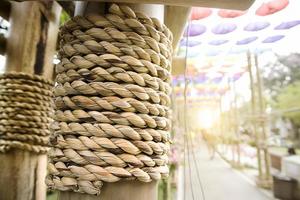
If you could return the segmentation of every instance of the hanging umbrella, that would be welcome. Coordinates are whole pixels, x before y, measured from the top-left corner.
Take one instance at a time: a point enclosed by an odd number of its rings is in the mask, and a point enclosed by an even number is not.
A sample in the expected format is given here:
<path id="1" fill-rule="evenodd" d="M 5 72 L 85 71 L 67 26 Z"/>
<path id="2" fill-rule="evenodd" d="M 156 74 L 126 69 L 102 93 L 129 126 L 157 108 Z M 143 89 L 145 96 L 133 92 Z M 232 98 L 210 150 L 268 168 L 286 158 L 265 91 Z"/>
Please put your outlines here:
<path id="1" fill-rule="evenodd" d="M 190 36 L 198 36 L 206 32 L 206 27 L 204 25 L 198 24 L 191 24 L 189 25 L 188 25 L 185 31 L 184 35 L 185 37 Z"/>
<path id="2" fill-rule="evenodd" d="M 225 34 L 229 33 L 233 31 L 237 28 L 236 24 L 230 23 L 222 23 L 224 24 L 220 24 L 216 26 L 212 29 L 212 32 L 215 34 Z"/>
<path id="3" fill-rule="evenodd" d="M 291 21 L 283 22 L 274 28 L 276 30 L 280 30 L 289 29 L 300 24 L 300 20 L 293 20 L 295 21 Z"/>
<path id="4" fill-rule="evenodd" d="M 228 42 L 228 40 L 212 40 L 214 41 L 210 41 L 209 44 L 211 45 L 218 46 L 224 44 Z"/>
<path id="5" fill-rule="evenodd" d="M 280 40 L 285 37 L 283 36 L 285 35 L 277 35 L 269 37 L 262 41 L 262 43 L 272 43 Z"/>
<path id="6" fill-rule="evenodd" d="M 201 41 L 189 39 L 189 41 L 187 38 L 183 38 L 180 42 L 180 46 L 185 46 L 192 47 L 197 46 L 201 44 Z"/>
<path id="7" fill-rule="evenodd" d="M 191 20 L 199 20 L 207 17 L 211 15 L 212 13 L 212 9 L 208 8 L 198 7 L 193 7 L 191 13 Z"/>
<path id="8" fill-rule="evenodd" d="M 271 25 L 270 24 L 269 22 L 265 22 L 261 21 L 259 22 L 254 22 L 250 23 L 244 27 L 244 30 L 247 31 L 257 31 L 267 28 L 267 27 Z"/>
<path id="9" fill-rule="evenodd" d="M 218 11 L 218 15 L 221 17 L 226 18 L 233 18 L 238 17 L 245 14 L 246 12 L 246 11 L 230 10 L 224 9 L 222 9 Z"/>
<path id="10" fill-rule="evenodd" d="M 256 11 L 256 15 L 263 16 L 264 16 L 268 15 L 273 14 L 283 9 L 289 4 L 289 0 L 272 0 L 266 3 L 263 3 Z"/>
<path id="11" fill-rule="evenodd" d="M 236 44 L 239 45 L 243 45 L 248 44 L 258 39 L 258 37 L 256 36 L 252 36 L 254 37 L 250 37 L 237 41 Z"/>

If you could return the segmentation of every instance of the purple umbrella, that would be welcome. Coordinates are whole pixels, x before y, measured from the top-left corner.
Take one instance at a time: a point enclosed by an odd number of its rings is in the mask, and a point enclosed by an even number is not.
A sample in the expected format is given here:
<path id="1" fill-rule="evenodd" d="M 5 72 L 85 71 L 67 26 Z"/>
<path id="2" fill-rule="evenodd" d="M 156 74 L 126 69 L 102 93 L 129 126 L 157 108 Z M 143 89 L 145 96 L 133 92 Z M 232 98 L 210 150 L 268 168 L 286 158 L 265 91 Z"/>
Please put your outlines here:
<path id="1" fill-rule="evenodd" d="M 204 25 L 198 24 L 191 24 L 187 26 L 185 31 L 184 36 L 197 36 L 202 34 L 206 32 L 206 27 Z"/>
<path id="2" fill-rule="evenodd" d="M 180 46 L 184 46 L 193 47 L 201 44 L 201 41 L 193 40 L 189 39 L 188 41 L 187 38 L 183 38 L 180 42 Z"/>
<path id="3" fill-rule="evenodd" d="M 293 21 L 283 22 L 274 28 L 276 30 L 280 30 L 289 29 L 300 24 L 300 20 L 295 20 Z"/>
<path id="4" fill-rule="evenodd" d="M 258 37 L 256 36 L 251 37 L 245 38 L 236 42 L 237 45 L 243 45 L 248 44 L 258 39 Z"/>
<path id="5" fill-rule="evenodd" d="M 228 42 L 228 40 L 212 40 L 214 41 L 210 41 L 209 44 L 211 45 L 218 46 L 224 44 Z"/>
<path id="6" fill-rule="evenodd" d="M 224 24 L 220 24 L 216 26 L 212 29 L 212 32 L 215 34 L 226 34 L 231 32 L 235 30 L 238 27 L 235 24 L 231 23 L 222 23 Z"/>
<path id="7" fill-rule="evenodd" d="M 283 36 L 285 35 L 274 35 L 276 36 L 271 36 L 266 38 L 266 39 L 261 42 L 263 43 L 272 43 L 280 40 L 285 37 Z"/>
<path id="8" fill-rule="evenodd" d="M 271 25 L 270 24 L 269 22 L 253 22 L 251 23 L 250 23 L 244 27 L 244 30 L 247 31 L 258 31 L 266 28 Z"/>

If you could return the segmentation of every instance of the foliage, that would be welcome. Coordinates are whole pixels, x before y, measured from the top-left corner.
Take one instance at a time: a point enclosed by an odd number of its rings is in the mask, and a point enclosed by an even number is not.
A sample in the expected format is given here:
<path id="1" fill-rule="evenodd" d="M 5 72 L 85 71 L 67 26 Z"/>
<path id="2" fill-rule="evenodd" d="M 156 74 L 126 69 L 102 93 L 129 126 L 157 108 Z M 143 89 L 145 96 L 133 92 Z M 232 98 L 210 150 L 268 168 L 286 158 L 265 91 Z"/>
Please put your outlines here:
<path id="1" fill-rule="evenodd" d="M 70 19 L 69 15 L 63 10 L 60 17 L 60 25 L 64 24 L 66 21 Z"/>
<path id="2" fill-rule="evenodd" d="M 300 90 L 300 79 L 297 79 L 299 80 L 295 82 L 291 84 L 290 84 L 282 89 L 280 93 L 278 94 L 277 99 L 276 108 L 280 110 L 286 110 L 295 108 L 299 108 Z M 290 112 L 284 112 L 283 115 L 288 118 L 292 120 L 294 124 L 300 125 L 300 112 L 298 111 L 294 111 L 293 113 L 292 109 Z"/>
<path id="3" fill-rule="evenodd" d="M 292 84 L 298 80 L 300 80 L 300 69 L 299 71 L 300 63 L 300 53 L 294 53 L 284 56 L 280 55 L 276 55 L 276 59 L 274 59 L 261 69 L 263 69 L 263 71 L 264 85 L 266 89 L 273 98 L 276 98 L 279 93 L 280 93 L 282 89 L 290 84 Z"/>

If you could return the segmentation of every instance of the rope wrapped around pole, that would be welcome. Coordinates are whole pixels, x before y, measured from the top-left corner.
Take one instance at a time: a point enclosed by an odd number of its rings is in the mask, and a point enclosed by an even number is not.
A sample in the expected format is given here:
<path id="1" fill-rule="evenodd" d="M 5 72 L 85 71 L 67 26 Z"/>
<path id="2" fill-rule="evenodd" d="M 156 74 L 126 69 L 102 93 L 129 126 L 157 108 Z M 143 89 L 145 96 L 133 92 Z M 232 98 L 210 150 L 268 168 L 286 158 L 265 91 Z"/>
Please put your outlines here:
<path id="1" fill-rule="evenodd" d="M 172 53 L 172 35 L 169 29 L 157 19 L 148 17 L 142 13 L 136 12 L 127 6 L 112 4 L 108 10 L 108 14 L 101 16 L 97 15 L 77 16 L 66 22 L 60 29 L 60 48 L 59 53 L 60 63 L 56 65 L 56 84 L 54 90 L 54 102 L 56 107 L 55 122 L 51 126 L 52 135 L 50 141 L 52 147 L 49 153 L 48 175 L 46 181 L 49 188 L 64 191 L 71 191 L 99 195 L 104 182 L 115 182 L 121 180 L 138 180 L 144 182 L 161 179 L 168 176 L 168 155 L 170 139 L 169 133 L 170 127 L 170 96 L 171 91 L 170 82 L 171 78 L 170 74 Z"/>
<path id="2" fill-rule="evenodd" d="M 15 148 L 30 151 L 37 153 L 47 153 L 49 146 L 50 124 L 53 120 L 54 106 L 52 99 L 52 89 L 53 85 L 52 82 L 45 79 L 40 76 L 17 72 L 11 72 L 0 75 L 0 152 L 5 152 Z"/>

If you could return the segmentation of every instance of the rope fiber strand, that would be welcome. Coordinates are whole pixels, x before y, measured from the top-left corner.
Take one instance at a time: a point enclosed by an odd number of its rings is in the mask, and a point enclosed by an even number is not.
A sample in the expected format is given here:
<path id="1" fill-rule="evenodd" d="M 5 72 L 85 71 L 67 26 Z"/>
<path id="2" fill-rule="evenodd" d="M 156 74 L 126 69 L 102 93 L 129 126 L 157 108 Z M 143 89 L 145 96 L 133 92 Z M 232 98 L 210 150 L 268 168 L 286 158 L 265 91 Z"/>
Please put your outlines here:
<path id="1" fill-rule="evenodd" d="M 144 182 L 166 178 L 169 172 L 167 164 L 170 139 L 170 109 L 169 111 L 171 89 L 170 84 L 171 77 L 172 37 L 170 30 L 156 19 L 134 11 L 127 6 L 112 4 L 105 16 L 96 15 L 76 16 L 66 22 L 60 29 L 60 48 L 59 53 L 60 63 L 56 65 L 56 85 L 54 89 L 54 101 L 56 108 L 54 116 L 55 121 L 51 126 L 51 135 L 50 142 L 52 147 L 49 153 L 48 175 L 46 181 L 49 189 L 79 192 L 94 195 L 99 195 L 104 182 L 115 182 L 121 180 L 138 180 Z"/>
<path id="2" fill-rule="evenodd" d="M 52 89 L 53 85 L 51 81 L 47 80 L 40 76 L 17 72 L 11 72 L 0 75 L 0 152 L 5 152 L 11 149 L 18 149 L 30 151 L 37 153 L 46 153 L 49 148 L 48 144 L 50 131 L 49 130 L 52 120 L 54 112 L 53 108 L 54 106 L 52 99 Z"/>

